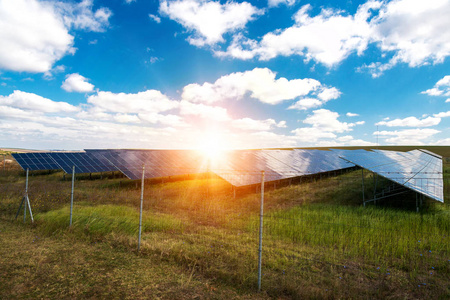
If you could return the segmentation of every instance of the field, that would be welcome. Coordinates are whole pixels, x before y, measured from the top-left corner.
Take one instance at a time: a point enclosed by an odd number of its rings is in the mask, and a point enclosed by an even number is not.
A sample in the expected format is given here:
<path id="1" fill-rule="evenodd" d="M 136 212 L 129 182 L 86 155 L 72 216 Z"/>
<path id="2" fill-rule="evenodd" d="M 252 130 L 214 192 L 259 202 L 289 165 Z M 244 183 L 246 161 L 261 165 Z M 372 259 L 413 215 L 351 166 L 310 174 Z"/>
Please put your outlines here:
<path id="1" fill-rule="evenodd" d="M 59 172 L 31 172 L 29 194 L 35 220 L 34 224 L 23 223 L 23 212 L 13 221 L 24 190 L 25 175 L 13 162 L 0 171 L 0 298 L 98 298 L 227 299 L 231 298 L 242 299 L 366 298 L 375 299 L 446 299 L 450 297 L 450 206 L 427 199 L 417 214 L 414 194 L 410 193 L 366 207 L 361 206 L 361 171 L 353 170 L 347 172 L 305 178 L 301 181 L 266 183 L 263 241 L 262 292 L 257 292 L 257 279 L 260 195 L 258 186 L 238 189 L 235 198 L 230 184 L 210 174 L 145 180 L 142 248 L 137 252 L 140 193 L 140 183 L 123 178 L 119 173 L 97 174 L 77 176 L 75 184 L 73 226 L 69 228 L 70 176 Z M 444 186 L 445 202 L 450 200 L 450 147 L 430 147 L 429 150 L 444 156 Z M 368 194 L 373 181 L 371 173 L 365 172 Z M 388 148 L 401 151 L 412 148 Z"/>

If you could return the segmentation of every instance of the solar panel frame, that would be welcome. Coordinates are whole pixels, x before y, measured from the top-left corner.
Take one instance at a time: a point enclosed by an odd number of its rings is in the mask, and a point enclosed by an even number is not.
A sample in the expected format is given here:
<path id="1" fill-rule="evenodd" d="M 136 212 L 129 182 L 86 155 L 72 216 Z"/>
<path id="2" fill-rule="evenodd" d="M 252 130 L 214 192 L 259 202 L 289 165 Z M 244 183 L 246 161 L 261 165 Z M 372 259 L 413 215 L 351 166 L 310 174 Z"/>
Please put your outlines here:
<path id="1" fill-rule="evenodd" d="M 73 167 L 75 167 L 75 174 L 86 173 L 97 173 L 111 171 L 115 171 L 118 169 L 108 161 L 99 159 L 94 156 L 89 154 L 85 152 L 53 152 L 49 154 L 52 158 L 66 173 L 71 174 L 73 171 Z"/>
<path id="2" fill-rule="evenodd" d="M 444 202 L 443 191 L 442 160 L 435 156 L 423 151 L 415 150 L 407 152 L 402 152 L 383 150 L 373 150 L 375 151 L 364 153 L 356 153 L 346 152 L 342 157 L 363 168 L 369 170 L 410 189 L 426 196 L 440 202 Z"/>
<path id="3" fill-rule="evenodd" d="M 30 152 L 28 153 L 13 153 L 12 155 L 14 159 L 18 162 L 22 169 L 27 170 L 33 171 L 54 170 L 61 169 L 59 165 L 49 156 L 49 152 Z"/>

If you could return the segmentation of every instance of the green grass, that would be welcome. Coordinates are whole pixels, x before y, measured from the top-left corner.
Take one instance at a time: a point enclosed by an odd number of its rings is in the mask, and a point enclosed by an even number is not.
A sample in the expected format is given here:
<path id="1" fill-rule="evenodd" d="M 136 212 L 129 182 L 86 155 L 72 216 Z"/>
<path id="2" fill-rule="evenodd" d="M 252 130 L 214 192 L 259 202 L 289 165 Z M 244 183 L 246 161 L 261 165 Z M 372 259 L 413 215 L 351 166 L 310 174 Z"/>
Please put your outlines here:
<path id="1" fill-rule="evenodd" d="M 33 174 L 30 178 L 30 199 L 37 220 L 32 227 L 9 221 L 13 218 L 23 191 L 24 175 L 12 170 L 0 178 L 0 237 L 7 242 L 0 252 L 0 298 L 70 298 L 101 297 L 111 292 L 119 298 L 218 298 L 365 298 L 369 299 L 404 298 L 450 298 L 450 205 L 427 200 L 420 213 L 415 213 L 415 198 L 409 195 L 365 207 L 361 206 L 361 171 L 356 171 L 321 179 L 311 178 L 292 185 L 284 182 L 266 184 L 263 253 L 263 294 L 256 293 L 260 194 L 256 186 L 240 189 L 234 199 L 230 185 L 219 178 L 206 176 L 148 180 L 145 185 L 142 245 L 140 253 L 137 252 L 140 188 L 139 183 L 120 178 L 78 177 L 75 183 L 73 226 L 69 228 L 70 180 L 63 180 L 62 172 Z M 444 170 L 445 198 L 448 202 L 449 168 L 447 164 Z M 366 188 L 370 192 L 372 175 L 366 172 Z M 13 287 L 17 292 L 7 294 Z M 39 247 L 35 244 L 39 236 Z"/>

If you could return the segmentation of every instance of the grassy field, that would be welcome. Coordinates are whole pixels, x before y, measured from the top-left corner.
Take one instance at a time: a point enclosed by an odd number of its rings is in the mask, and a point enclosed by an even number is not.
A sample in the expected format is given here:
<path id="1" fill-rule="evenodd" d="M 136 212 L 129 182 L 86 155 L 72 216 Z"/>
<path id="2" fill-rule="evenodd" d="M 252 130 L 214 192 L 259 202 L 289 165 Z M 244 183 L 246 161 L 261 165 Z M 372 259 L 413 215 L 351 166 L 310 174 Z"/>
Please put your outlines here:
<path id="1" fill-rule="evenodd" d="M 180 177 L 145 181 L 142 251 L 137 252 L 140 185 L 114 174 L 77 177 L 74 196 L 75 200 L 73 226 L 69 229 L 70 176 L 64 179 L 62 172 L 34 172 L 30 179 L 30 198 L 36 220 L 33 225 L 23 223 L 21 214 L 17 222 L 13 220 L 23 193 L 25 177 L 17 165 L 8 165 L 7 170 L 0 173 L 0 298 L 133 298 L 235 299 L 295 298 L 446 299 L 450 297 L 450 205 L 426 200 L 419 214 L 415 212 L 415 196 L 410 194 L 376 205 L 361 207 L 361 171 L 354 171 L 321 179 L 313 178 L 291 185 L 279 183 L 276 187 L 271 183 L 266 186 L 265 205 L 262 293 L 256 291 L 260 194 L 255 186 L 239 190 L 235 199 L 229 184 L 214 176 Z M 445 201 L 449 200 L 450 161 L 444 158 Z M 428 149 L 449 158 L 450 146 Z M 366 173 L 367 183 L 370 190 L 371 174 Z"/>

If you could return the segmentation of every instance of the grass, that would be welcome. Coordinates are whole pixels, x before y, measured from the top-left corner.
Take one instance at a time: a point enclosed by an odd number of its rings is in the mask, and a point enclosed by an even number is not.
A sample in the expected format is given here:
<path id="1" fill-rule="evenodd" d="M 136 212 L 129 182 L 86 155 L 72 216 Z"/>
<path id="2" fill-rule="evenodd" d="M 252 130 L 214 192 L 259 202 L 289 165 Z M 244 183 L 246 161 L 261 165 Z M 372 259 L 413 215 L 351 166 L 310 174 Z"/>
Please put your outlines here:
<path id="1" fill-rule="evenodd" d="M 318 179 L 312 177 L 292 185 L 287 182 L 270 183 L 266 185 L 265 204 L 262 293 L 256 293 L 259 198 L 258 187 L 254 186 L 239 190 L 235 199 L 230 185 L 218 178 L 205 176 L 146 180 L 141 253 L 137 251 L 140 187 L 137 183 L 113 176 L 78 177 L 75 183 L 73 226 L 69 228 L 70 177 L 63 180 L 62 173 L 38 173 L 30 177 L 30 198 L 37 222 L 31 227 L 18 222 L 11 222 L 23 192 L 24 178 L 19 171 L 11 170 L 0 176 L 0 235 L 5 246 L 0 248 L 0 298 L 99 298 L 111 293 L 118 298 L 204 298 L 369 298 L 373 299 L 406 298 L 450 298 L 450 205 L 427 201 L 419 214 L 415 212 L 415 198 L 410 195 L 361 208 L 361 171 L 353 171 L 340 175 Z M 444 172 L 446 202 L 449 195 L 449 168 L 446 164 Z M 366 173 L 367 191 L 371 188 L 371 174 Z"/>

